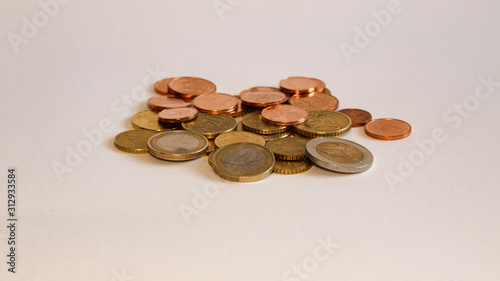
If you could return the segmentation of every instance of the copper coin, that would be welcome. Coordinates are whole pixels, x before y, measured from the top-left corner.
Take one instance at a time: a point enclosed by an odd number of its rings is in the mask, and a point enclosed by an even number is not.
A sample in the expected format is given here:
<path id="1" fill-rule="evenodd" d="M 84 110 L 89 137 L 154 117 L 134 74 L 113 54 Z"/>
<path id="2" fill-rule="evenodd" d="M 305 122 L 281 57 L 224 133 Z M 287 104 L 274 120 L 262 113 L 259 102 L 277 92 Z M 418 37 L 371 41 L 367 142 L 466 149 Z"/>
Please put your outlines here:
<path id="1" fill-rule="evenodd" d="M 280 90 L 287 93 L 300 94 L 304 94 L 314 92 L 323 92 L 325 88 L 325 83 L 319 79 L 304 77 L 297 76 L 293 77 L 289 77 L 285 78 L 280 81 Z"/>
<path id="2" fill-rule="evenodd" d="M 411 134 L 411 126 L 406 122 L 401 120 L 389 118 L 384 118 L 382 119 L 376 119 L 369 122 L 364 125 L 364 130 L 367 135 L 377 139 L 384 140 L 395 140 L 405 138 Z"/>
<path id="3" fill-rule="evenodd" d="M 174 95 L 167 90 L 169 90 L 168 83 L 175 78 L 167 78 L 157 81 L 154 85 L 154 89 L 156 93 L 163 95 L 171 96 L 173 97 Z"/>
<path id="4" fill-rule="evenodd" d="M 239 98 L 238 101 L 238 105 L 234 111 L 228 114 L 233 117 L 242 117 L 252 112 L 250 108 L 245 107 L 245 105 L 243 105 L 241 100 Z"/>
<path id="5" fill-rule="evenodd" d="M 196 77 L 179 77 L 172 80 L 168 83 L 169 92 L 170 92 L 179 97 L 184 98 L 191 99 L 201 95 L 214 93 L 217 87 L 211 82 L 205 79 L 200 78 Z"/>
<path id="6" fill-rule="evenodd" d="M 308 115 L 307 111 L 301 108 L 291 105 L 285 105 L 282 104 L 274 106 L 268 107 L 262 110 L 261 115 L 264 120 L 276 125 L 295 125 L 303 123 L 307 120 Z"/>
<path id="7" fill-rule="evenodd" d="M 239 100 L 235 97 L 227 94 L 217 93 L 202 95 L 197 97 L 193 99 L 193 105 L 201 112 L 216 114 L 225 113 L 231 113 L 237 109 Z"/>
<path id="8" fill-rule="evenodd" d="M 351 119 L 353 128 L 354 127 L 359 127 L 363 126 L 372 119 L 372 115 L 368 112 L 364 110 L 360 109 L 350 108 L 346 108 L 348 109 L 344 109 L 337 111 L 345 114 Z"/>
<path id="9" fill-rule="evenodd" d="M 270 87 L 253 87 L 243 90 L 240 94 L 240 98 L 245 105 L 256 107 L 262 107 L 262 108 L 283 103 L 287 101 L 288 95 L 282 92 L 278 88 Z"/>
<path id="10" fill-rule="evenodd" d="M 191 107 L 186 107 L 184 108 L 180 108 L 166 109 L 158 113 L 158 119 L 160 122 L 171 123 L 178 123 L 194 119 L 197 116 L 198 112 L 195 108 Z"/>
<path id="11" fill-rule="evenodd" d="M 306 95 L 302 95 L 296 94 L 291 97 L 288 102 L 292 105 L 299 107 L 308 111 L 313 110 L 335 110 L 338 106 L 339 102 L 337 98 L 331 95 L 320 93 L 315 92 Z"/>
<path id="12" fill-rule="evenodd" d="M 149 108 L 156 111 L 160 111 L 165 109 L 174 108 L 178 108 L 187 107 L 191 105 L 191 102 L 183 100 L 178 98 L 174 98 L 166 96 L 157 96 L 149 98 L 147 104 Z"/>

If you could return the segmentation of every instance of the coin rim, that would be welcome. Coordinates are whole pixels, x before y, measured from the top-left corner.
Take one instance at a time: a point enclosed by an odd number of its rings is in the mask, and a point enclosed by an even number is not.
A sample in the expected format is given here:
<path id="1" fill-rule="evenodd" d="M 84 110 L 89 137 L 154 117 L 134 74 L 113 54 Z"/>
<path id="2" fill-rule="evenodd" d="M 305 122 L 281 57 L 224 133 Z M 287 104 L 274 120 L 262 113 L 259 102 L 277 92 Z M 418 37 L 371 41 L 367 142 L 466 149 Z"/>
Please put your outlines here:
<path id="1" fill-rule="evenodd" d="M 411 125 L 407 122 L 399 119 L 391 118 L 377 118 L 379 119 L 374 119 L 368 122 L 364 125 L 364 130 L 365 134 L 373 138 L 381 140 L 397 140 L 402 139 L 407 137 L 411 134 L 412 130 L 412 129 Z M 369 127 L 371 123 L 374 123 L 381 120 L 388 120 L 401 122 L 406 124 L 409 126 L 409 130 L 406 132 L 402 134 L 390 136 L 376 134 L 372 132 L 369 132 Z"/>
<path id="2" fill-rule="evenodd" d="M 261 114 L 256 112 L 252 112 L 244 117 L 241 121 L 242 123 L 242 127 L 248 131 L 249 131 L 261 134 L 268 135 L 278 134 L 286 131 L 289 127 L 290 126 L 282 126 L 278 125 L 268 124 L 262 118 Z M 261 117 L 258 117 L 261 121 L 263 125 L 270 126 L 274 126 L 279 128 L 276 129 L 268 129 L 252 127 L 247 124 L 245 124 L 245 120 L 251 118 L 252 115 L 257 115 Z"/>
<path id="3" fill-rule="evenodd" d="M 316 138 L 321 137 L 326 137 L 341 136 L 349 132 L 352 127 L 352 120 L 345 114 L 337 111 L 325 110 L 312 110 L 308 112 L 311 113 L 318 111 L 330 112 L 336 114 L 340 114 L 346 117 L 349 121 L 348 125 L 346 127 L 333 131 L 324 132 L 307 130 L 299 127 L 305 125 L 305 123 L 312 119 L 308 118 L 304 123 L 296 125 L 293 126 L 295 132 L 301 135 L 308 137 Z"/>
<path id="4" fill-rule="evenodd" d="M 306 142 L 305 145 L 307 145 L 307 144 L 310 140 L 305 139 L 301 138 L 279 138 L 270 140 L 266 143 L 266 147 L 272 151 L 276 158 L 280 160 L 284 160 L 293 161 L 306 159 L 306 151 L 305 149 L 303 154 L 285 154 L 276 152 L 269 146 L 271 146 L 273 142 L 286 141 L 293 141 L 298 142 L 298 140 L 302 140 Z"/>
<path id="5" fill-rule="evenodd" d="M 182 127 L 186 130 L 203 135 L 204 136 L 208 139 L 214 139 L 219 135 L 223 133 L 233 131 L 236 127 L 238 123 L 235 118 L 232 117 L 228 115 L 222 114 L 199 113 L 198 113 L 198 117 L 192 120 L 188 121 L 182 123 Z M 229 129 L 223 131 L 211 132 L 206 132 L 192 131 L 194 130 L 188 128 L 189 124 L 193 122 L 196 122 L 202 119 L 199 118 L 205 115 L 216 115 L 225 116 L 229 118 L 234 121 L 234 126 L 233 126 Z"/>
<path id="6" fill-rule="evenodd" d="M 219 145 L 222 140 L 220 139 L 223 137 L 227 134 L 236 134 L 234 135 L 243 134 L 251 134 L 252 137 L 254 137 L 260 141 L 261 141 L 262 144 L 254 142 L 251 143 L 255 143 L 264 146 L 266 145 L 266 140 L 261 136 L 255 133 L 246 131 L 229 131 L 231 132 L 226 132 L 219 135 L 215 138 L 214 142 L 216 149 L 229 145 L 229 144 L 221 146 Z M 244 141 L 247 142 L 251 142 L 249 141 Z"/>
<path id="7" fill-rule="evenodd" d="M 153 156 L 157 158 L 162 160 L 175 161 L 185 161 L 194 159 L 199 157 L 203 155 L 206 151 L 208 147 L 208 139 L 202 135 L 193 132 L 182 130 L 176 130 L 172 131 L 168 131 L 159 133 L 151 137 L 148 141 L 149 153 Z M 192 135 L 200 140 L 201 147 L 199 146 L 191 151 L 183 153 L 172 153 L 161 149 L 156 147 L 152 142 L 156 139 L 160 138 L 164 135 L 169 135 L 171 134 L 188 134 Z"/>
<path id="8" fill-rule="evenodd" d="M 146 148 L 138 148 L 140 149 L 134 148 L 130 148 L 123 145 L 118 142 L 117 139 L 119 136 L 125 133 L 132 131 L 145 131 L 143 132 L 153 133 L 150 137 L 150 138 L 157 134 L 162 132 L 157 132 L 152 130 L 138 129 L 131 129 L 133 130 L 129 130 L 123 131 L 116 135 L 114 139 L 114 144 L 116 148 L 124 152 L 130 153 L 133 154 L 147 154 L 149 150 L 149 147 L 146 141 Z"/>

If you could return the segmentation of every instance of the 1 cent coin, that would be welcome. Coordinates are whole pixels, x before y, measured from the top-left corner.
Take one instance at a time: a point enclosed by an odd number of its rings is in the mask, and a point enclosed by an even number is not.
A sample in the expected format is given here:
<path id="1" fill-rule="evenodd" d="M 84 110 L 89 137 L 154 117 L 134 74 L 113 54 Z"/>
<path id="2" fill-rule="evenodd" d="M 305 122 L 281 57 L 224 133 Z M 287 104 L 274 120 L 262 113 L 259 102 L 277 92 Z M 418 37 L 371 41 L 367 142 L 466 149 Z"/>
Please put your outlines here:
<path id="1" fill-rule="evenodd" d="M 217 93 L 212 93 L 214 94 L 202 95 L 197 97 L 193 99 L 193 105 L 201 112 L 216 114 L 223 113 L 229 113 L 233 112 L 237 109 L 239 101 L 236 97 L 227 94 Z"/>
<path id="2" fill-rule="evenodd" d="M 401 120 L 389 118 L 385 118 L 381 119 L 376 119 L 369 122 L 365 124 L 364 129 L 365 133 L 369 136 L 377 139 L 384 140 L 396 140 L 404 138 L 411 134 L 411 126 L 406 122 Z"/>
<path id="3" fill-rule="evenodd" d="M 179 108 L 167 109 L 163 110 L 158 113 L 158 119 L 160 122 L 169 123 L 179 123 L 191 120 L 197 117 L 198 112 L 195 108 L 191 107 L 186 107 L 184 108 Z"/>
<path id="4" fill-rule="evenodd" d="M 303 123 L 307 120 L 308 116 L 308 112 L 301 108 L 291 105 L 285 105 L 282 104 L 274 106 L 268 107 L 262 110 L 261 115 L 264 120 L 271 123 L 275 125 L 284 125 L 282 126 L 290 125 L 294 125 Z"/>
<path id="5" fill-rule="evenodd" d="M 305 77 L 295 76 L 293 77 L 288 77 L 281 80 L 279 84 L 280 86 L 280 90 L 286 93 L 295 94 L 305 94 L 313 92 L 323 92 L 325 88 L 325 83 L 318 79 Z"/>
<path id="6" fill-rule="evenodd" d="M 278 88 L 268 87 L 254 87 L 243 90 L 240 94 L 240 98 L 242 101 L 242 103 L 248 106 L 265 108 L 266 107 L 283 103 L 287 101 L 288 95 L 282 92 Z"/>
<path id="7" fill-rule="evenodd" d="M 179 108 L 191 106 L 191 102 L 183 100 L 178 98 L 174 98 L 166 96 L 157 96 L 149 98 L 147 104 L 149 108 L 156 111 L 160 111 L 165 109 L 174 108 Z"/>
<path id="8" fill-rule="evenodd" d="M 178 97 L 186 99 L 190 99 L 206 94 L 210 94 L 215 92 L 216 88 L 215 84 L 205 79 L 200 78 L 196 77 L 179 77 L 173 79 L 168 83 L 168 87 L 170 92 Z"/>
<path id="9" fill-rule="evenodd" d="M 338 106 L 339 102 L 337 98 L 329 94 L 321 93 L 314 92 L 309 94 L 296 94 L 291 97 L 288 102 L 292 105 L 299 107 L 308 111 L 313 110 L 335 110 Z"/>
<path id="10" fill-rule="evenodd" d="M 162 95 L 171 96 L 175 96 L 171 93 L 169 93 L 168 83 L 175 78 L 167 78 L 158 81 L 154 84 L 154 88 L 155 92 Z"/>
<path id="11" fill-rule="evenodd" d="M 337 111 L 346 114 L 351 119 L 353 128 L 354 127 L 359 127 L 363 126 L 372 119 L 372 115 L 368 112 L 364 110 L 360 109 L 350 108 L 346 108 L 348 109 L 344 109 Z"/>

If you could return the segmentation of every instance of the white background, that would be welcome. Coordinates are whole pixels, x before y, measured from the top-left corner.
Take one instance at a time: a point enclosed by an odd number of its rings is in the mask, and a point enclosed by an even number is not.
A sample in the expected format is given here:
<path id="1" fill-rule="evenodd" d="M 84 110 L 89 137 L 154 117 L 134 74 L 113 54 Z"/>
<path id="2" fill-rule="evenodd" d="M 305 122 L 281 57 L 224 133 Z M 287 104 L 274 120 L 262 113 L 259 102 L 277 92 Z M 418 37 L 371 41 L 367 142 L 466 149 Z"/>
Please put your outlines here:
<path id="1" fill-rule="evenodd" d="M 500 26 L 498 1 L 401 1 L 399 10 L 356 54 L 346 57 L 339 46 L 343 43 L 355 46 L 355 27 L 363 29 L 375 19 L 371 12 L 386 9 L 389 1 L 280 1 L 220 0 L 232 9 L 218 13 L 212 1 L 73 1 L 58 6 L 58 10 L 43 23 L 42 9 L 36 1 L 2 0 L 0 70 L 1 189 L 0 194 L 0 280 L 332 280 L 483 281 L 500 279 L 500 216 L 498 111 L 500 88 L 497 83 L 488 97 L 480 100 L 473 97 L 482 77 L 500 81 Z M 235 94 L 251 86 L 276 86 L 283 77 L 297 75 L 321 78 L 340 101 L 340 108 L 355 107 L 369 110 L 375 118 L 390 117 L 405 120 L 413 126 L 411 137 L 396 141 L 381 141 L 367 137 L 359 127 L 344 137 L 371 149 L 376 161 L 369 171 L 355 175 L 338 174 L 314 167 L 306 173 L 291 176 L 275 175 L 254 183 L 241 184 L 224 181 L 215 175 L 204 158 L 182 163 L 163 162 L 148 155 L 131 155 L 113 147 L 113 136 L 130 128 L 130 116 L 146 107 L 146 99 L 152 96 L 155 77 L 199 76 L 215 82 L 219 92 Z M 7 167 L 18 169 L 16 274 L 7 273 Z M 64 172 L 59 179 L 53 165 L 67 165 L 69 151 L 89 142 L 83 131 L 91 132 L 108 120 L 112 126 L 82 159 Z M 220 191 L 185 222 L 179 207 L 193 206 L 196 193 L 216 186 Z M 338 243 L 338 247 L 315 267 L 312 259 L 321 239 Z M 434 130 L 442 130 L 445 141 L 428 146 L 427 156 L 417 144 L 430 139 Z M 296 266 L 305 267 L 311 271 L 306 278 L 286 272 Z M 39 27 L 23 35 L 23 27 L 36 16 Z M 13 33 L 26 39 L 17 45 L 12 43 Z M 414 163 L 401 172 L 397 169 L 411 158 Z M 468 102 L 462 117 L 454 108 Z M 400 176 L 392 186 L 386 175 Z"/>

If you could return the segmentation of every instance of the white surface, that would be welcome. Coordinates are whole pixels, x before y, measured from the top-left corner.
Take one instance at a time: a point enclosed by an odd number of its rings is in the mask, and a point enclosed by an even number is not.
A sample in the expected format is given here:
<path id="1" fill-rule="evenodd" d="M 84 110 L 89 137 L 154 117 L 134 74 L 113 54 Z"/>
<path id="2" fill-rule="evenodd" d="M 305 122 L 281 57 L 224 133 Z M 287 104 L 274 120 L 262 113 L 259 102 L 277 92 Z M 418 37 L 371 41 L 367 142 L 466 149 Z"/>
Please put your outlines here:
<path id="1" fill-rule="evenodd" d="M 30 19 L 41 9 L 35 1 L 3 1 L 1 12 L 1 114 L 1 174 L 6 177 L 6 167 L 18 167 L 17 274 L 7 273 L 6 178 L 0 191 L 0 280 L 282 280 L 286 271 L 309 261 L 321 239 L 329 238 L 339 246 L 309 274 L 308 280 L 385 280 L 432 281 L 499 280 L 500 229 L 499 148 L 498 114 L 500 86 L 459 124 L 445 121 L 443 114 L 473 94 L 481 75 L 500 82 L 500 26 L 497 1 L 401 1 L 402 9 L 349 64 L 339 47 L 342 42 L 353 44 L 355 27 L 362 28 L 374 18 L 369 12 L 387 8 L 388 1 L 230 1 L 234 6 L 219 18 L 212 1 L 73 1 L 62 7 L 16 54 L 7 36 L 10 32 L 22 35 L 23 17 Z M 274 175 L 256 183 L 240 184 L 223 181 L 214 174 L 204 158 L 184 163 L 163 162 L 146 155 L 124 154 L 113 147 L 114 135 L 130 128 L 130 116 L 146 107 L 146 99 L 154 95 L 148 68 L 162 71 L 161 77 L 198 76 L 214 81 L 220 92 L 235 94 L 248 87 L 263 85 L 276 86 L 282 77 L 297 75 L 321 78 L 340 101 L 340 107 L 358 107 L 370 111 L 375 118 L 390 117 L 406 120 L 414 127 L 411 137 L 392 142 L 370 139 L 357 127 L 344 137 L 370 148 L 376 160 L 370 171 L 356 175 L 340 175 L 315 167 L 306 173 L 292 176 Z M 113 127 L 86 157 L 59 181 L 51 165 L 66 162 L 67 148 L 74 149 L 87 139 L 81 131 L 97 129 L 101 121 L 109 119 Z M 434 129 L 441 128 L 447 137 L 412 173 L 392 188 L 384 176 L 388 173 L 397 174 L 400 163 L 418 150 L 417 142 L 431 137 Z M 193 206 L 194 191 L 221 184 L 220 193 L 186 223 L 179 208 L 183 204 Z M 139 89 L 146 77 L 146 94 L 134 100 L 133 89 Z"/>

